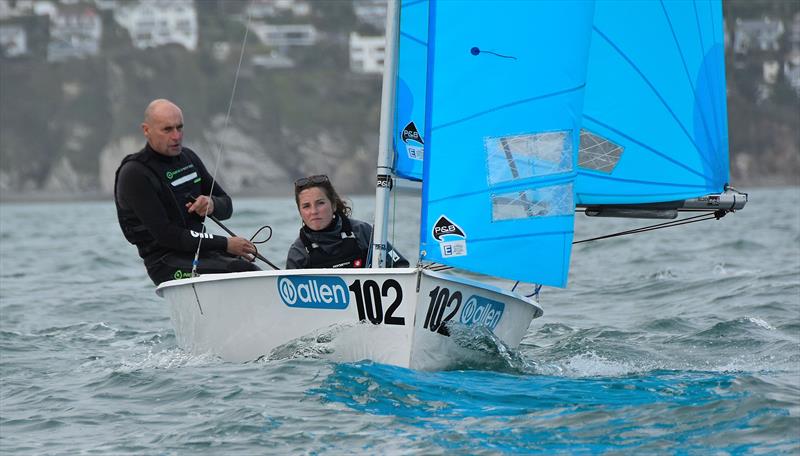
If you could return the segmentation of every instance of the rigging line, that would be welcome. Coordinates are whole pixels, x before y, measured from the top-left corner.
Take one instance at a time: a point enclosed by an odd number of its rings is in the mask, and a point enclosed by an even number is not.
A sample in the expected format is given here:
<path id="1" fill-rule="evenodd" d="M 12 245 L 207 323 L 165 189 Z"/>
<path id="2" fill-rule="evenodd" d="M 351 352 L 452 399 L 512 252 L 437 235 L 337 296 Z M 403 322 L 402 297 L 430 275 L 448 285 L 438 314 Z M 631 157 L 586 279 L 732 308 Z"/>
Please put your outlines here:
<path id="1" fill-rule="evenodd" d="M 392 198 L 392 224 L 391 222 L 392 230 L 392 234 L 391 236 L 392 242 L 396 247 L 396 236 L 395 238 L 397 220 L 396 216 L 397 200 L 397 191 L 391 192 Z"/>
<path id="2" fill-rule="evenodd" d="M 232 90 L 220 139 L 217 150 L 214 170 L 212 174 L 212 180 L 209 192 L 209 198 L 213 195 L 213 191 L 216 183 L 216 176 L 218 171 L 222 151 L 225 141 L 231 112 L 243 60 L 244 53 L 252 16 L 252 12 L 248 9 L 248 17 L 242 42 L 239 59 L 234 78 Z M 192 267 L 192 276 L 195 277 L 196 273 L 203 236 L 200 236 Z M 203 233 L 207 232 L 205 223 L 208 213 L 209 206 L 206 205 L 205 215 L 203 213 Z"/>
<path id="3" fill-rule="evenodd" d="M 605 239 L 620 236 L 645 232 L 660 229 L 678 226 L 691 223 L 714 219 L 720 219 L 729 211 L 725 210 L 718 210 L 711 214 L 703 214 L 678 220 L 670 221 L 644 227 L 637 228 L 607 235 L 577 241 L 573 241 L 573 245 L 592 241 Z"/>

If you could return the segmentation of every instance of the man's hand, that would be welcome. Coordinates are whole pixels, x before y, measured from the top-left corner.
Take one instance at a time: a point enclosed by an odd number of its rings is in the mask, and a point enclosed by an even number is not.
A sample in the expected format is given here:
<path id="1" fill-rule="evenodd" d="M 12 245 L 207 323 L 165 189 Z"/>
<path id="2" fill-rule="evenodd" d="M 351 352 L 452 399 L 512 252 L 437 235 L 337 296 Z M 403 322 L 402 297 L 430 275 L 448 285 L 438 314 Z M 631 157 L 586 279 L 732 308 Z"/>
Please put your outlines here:
<path id="1" fill-rule="evenodd" d="M 257 253 L 256 247 L 249 240 L 239 237 L 231 237 L 227 239 L 227 252 L 233 255 L 242 257 L 251 262 L 255 260 L 255 253 Z"/>
<path id="2" fill-rule="evenodd" d="M 209 216 L 213 214 L 214 208 L 213 200 L 209 196 L 201 195 L 192 202 L 186 203 L 186 208 L 188 209 L 188 213 L 195 213 L 201 216 Z"/>

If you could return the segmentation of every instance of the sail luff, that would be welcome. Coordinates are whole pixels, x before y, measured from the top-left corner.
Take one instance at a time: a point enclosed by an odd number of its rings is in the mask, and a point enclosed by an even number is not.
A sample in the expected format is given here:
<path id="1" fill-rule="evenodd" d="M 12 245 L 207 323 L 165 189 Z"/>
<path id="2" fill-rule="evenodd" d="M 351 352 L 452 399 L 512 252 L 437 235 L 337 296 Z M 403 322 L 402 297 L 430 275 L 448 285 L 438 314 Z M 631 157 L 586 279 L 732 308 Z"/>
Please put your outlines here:
<path id="1" fill-rule="evenodd" d="M 431 2 L 429 9 L 425 151 L 420 252 L 423 259 L 481 274 L 557 286 L 566 285 L 573 232 L 575 166 L 593 10 L 593 2 L 534 2 L 500 1 Z"/>

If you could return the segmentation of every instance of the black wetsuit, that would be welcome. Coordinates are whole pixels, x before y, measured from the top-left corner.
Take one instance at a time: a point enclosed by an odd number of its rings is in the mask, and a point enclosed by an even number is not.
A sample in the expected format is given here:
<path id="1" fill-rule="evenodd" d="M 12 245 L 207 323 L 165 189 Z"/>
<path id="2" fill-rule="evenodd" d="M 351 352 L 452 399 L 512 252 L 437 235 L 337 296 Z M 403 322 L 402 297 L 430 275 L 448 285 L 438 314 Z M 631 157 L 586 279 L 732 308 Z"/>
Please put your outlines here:
<path id="1" fill-rule="evenodd" d="M 334 219 L 329 226 L 322 230 L 314 231 L 305 226 L 300 229 L 299 235 L 290 248 L 287 256 L 286 269 L 315 268 L 359 268 L 368 266 L 370 244 L 372 233 L 372 226 L 365 222 L 349 218 L 337 212 Z M 387 267 L 408 267 L 409 262 L 388 244 Z"/>
<path id="2" fill-rule="evenodd" d="M 201 238 L 201 254 L 197 269 L 199 273 L 211 273 L 259 270 L 254 264 L 227 253 L 227 237 L 203 233 L 202 217 L 196 214 L 188 214 L 185 204 L 200 195 L 208 195 L 211 189 L 212 179 L 202 162 L 192 150 L 184 147 L 179 155 L 171 157 L 157 153 L 148 145 L 139 152 L 125 157 L 117 171 L 115 181 L 115 200 L 119 222 L 126 239 L 137 247 L 140 256 L 144 261 L 148 274 L 155 284 L 174 279 L 188 277 L 191 273 L 194 254 Z M 217 182 L 211 196 L 214 206 L 213 215 L 219 219 L 227 219 L 232 213 L 231 199 Z"/>

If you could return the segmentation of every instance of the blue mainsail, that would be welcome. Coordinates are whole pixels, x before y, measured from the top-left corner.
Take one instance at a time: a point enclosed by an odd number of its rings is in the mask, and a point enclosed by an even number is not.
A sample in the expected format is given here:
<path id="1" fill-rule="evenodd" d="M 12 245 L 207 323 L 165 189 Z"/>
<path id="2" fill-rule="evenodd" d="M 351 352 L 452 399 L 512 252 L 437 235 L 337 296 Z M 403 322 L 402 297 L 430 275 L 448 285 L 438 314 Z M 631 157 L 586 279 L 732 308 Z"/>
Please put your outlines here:
<path id="1" fill-rule="evenodd" d="M 594 2 L 532 2 L 508 1 L 431 2 L 429 6 L 423 193 L 420 248 L 422 258 L 487 275 L 557 286 L 566 285 L 573 233 L 575 162 L 579 142 L 581 116 Z"/>
<path id="2" fill-rule="evenodd" d="M 394 172 L 396 176 L 418 181 L 422 179 L 423 172 L 425 113 L 425 91 L 427 70 L 428 0 L 403 0 L 401 6 L 398 68 L 393 142 L 395 151 Z"/>
<path id="3" fill-rule="evenodd" d="M 720 0 L 640 1 L 619 1 L 605 0 L 596 4 L 587 76 L 576 188 L 576 204 L 629 204 L 674 201 L 720 192 L 728 181 L 728 152 L 722 9 Z"/>

